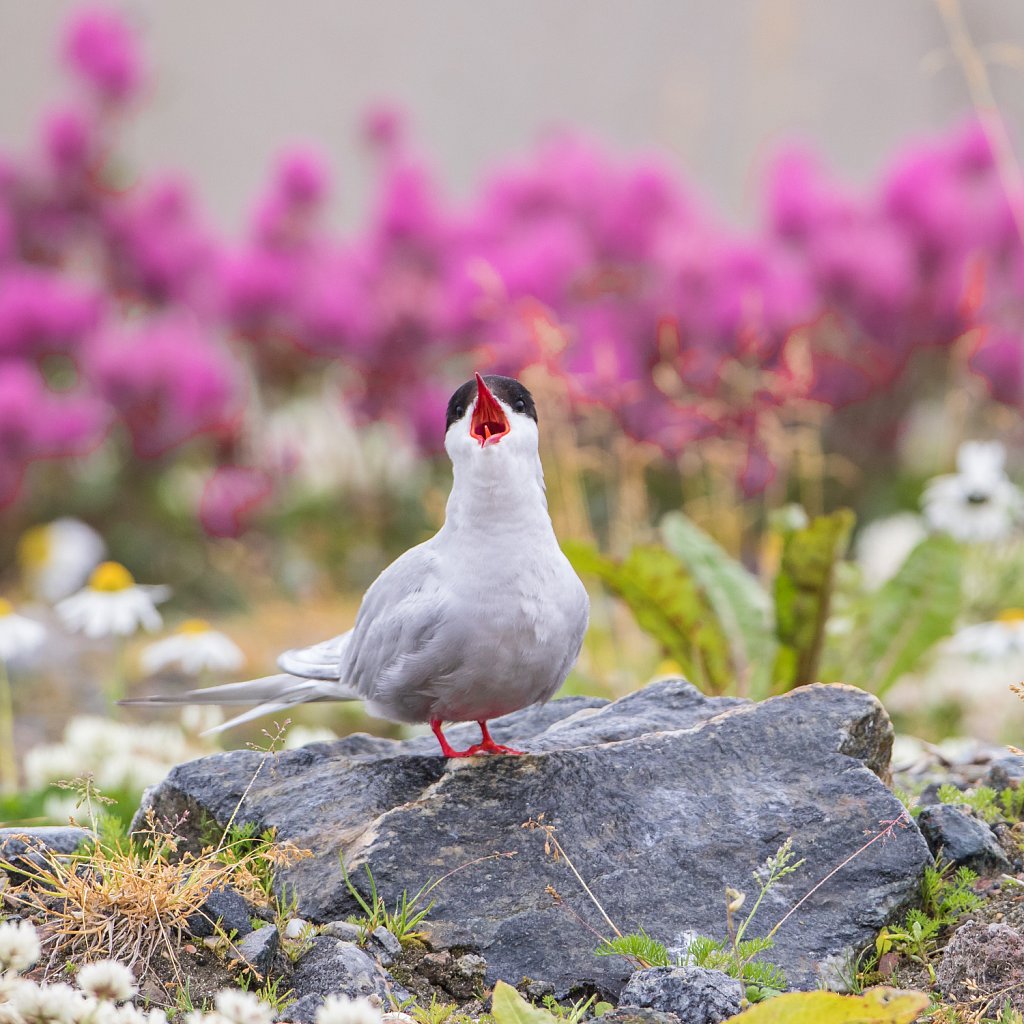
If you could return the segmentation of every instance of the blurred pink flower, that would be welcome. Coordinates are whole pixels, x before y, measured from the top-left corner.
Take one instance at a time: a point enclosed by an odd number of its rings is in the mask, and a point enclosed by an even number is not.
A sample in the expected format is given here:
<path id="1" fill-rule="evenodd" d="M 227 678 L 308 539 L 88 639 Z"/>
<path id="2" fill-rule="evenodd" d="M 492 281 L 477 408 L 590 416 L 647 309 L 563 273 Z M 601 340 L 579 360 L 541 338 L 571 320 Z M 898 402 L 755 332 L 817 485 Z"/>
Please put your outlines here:
<path id="1" fill-rule="evenodd" d="M 250 467 L 234 466 L 225 466 L 217 468 L 207 481 L 204 487 L 198 512 L 200 521 L 204 529 L 211 537 L 234 538 L 240 536 L 249 527 L 252 515 L 269 500 L 273 492 L 273 486 L 269 476 L 264 471 Z"/>
<path id="2" fill-rule="evenodd" d="M 19 265 L 0 273 L 0 360 L 13 357 L 31 359 L 55 352 L 61 352 L 73 355 L 78 352 L 84 340 L 99 323 L 103 305 L 100 295 L 56 272 Z"/>
<path id="3" fill-rule="evenodd" d="M 158 457 L 200 434 L 231 435 L 236 426 L 239 391 L 236 366 L 218 342 L 197 326 L 169 319 L 150 322 L 128 333 L 114 332 L 101 338 L 91 355 L 90 374 L 98 391 L 113 405 L 129 429 L 136 455 L 146 458 Z"/>
<path id="4" fill-rule="evenodd" d="M 62 458 L 87 454 L 103 437 L 109 418 L 100 403 L 90 396 L 78 393 L 54 393 L 48 389 L 39 373 L 27 363 L 10 361 L 0 363 L 0 502 L 14 498 L 26 467 L 38 459 Z"/>
<path id="5" fill-rule="evenodd" d="M 992 397 L 998 401 L 1024 411 L 1024 334 L 1004 327 L 987 334 L 972 353 L 969 362 L 970 368 L 984 380 Z"/>
<path id="6" fill-rule="evenodd" d="M 100 98 L 113 102 L 122 102 L 131 99 L 139 90 L 143 77 L 143 66 L 138 40 L 120 12 L 111 8 L 94 6 L 77 10 L 71 15 L 64 32 L 63 55 L 67 66 L 98 94 Z"/>
<path id="7" fill-rule="evenodd" d="M 84 109 L 74 106 L 66 106 L 54 110 L 44 117 L 41 128 L 41 148 L 46 165 L 59 185 L 78 181 L 86 176 L 99 157 L 100 147 L 99 126 L 95 117 Z"/>
<path id="8" fill-rule="evenodd" d="M 362 128 L 364 136 L 370 144 L 385 151 L 390 151 L 402 145 L 405 141 L 406 121 L 404 113 L 396 106 L 384 103 L 379 103 L 370 107 L 364 115 Z"/>

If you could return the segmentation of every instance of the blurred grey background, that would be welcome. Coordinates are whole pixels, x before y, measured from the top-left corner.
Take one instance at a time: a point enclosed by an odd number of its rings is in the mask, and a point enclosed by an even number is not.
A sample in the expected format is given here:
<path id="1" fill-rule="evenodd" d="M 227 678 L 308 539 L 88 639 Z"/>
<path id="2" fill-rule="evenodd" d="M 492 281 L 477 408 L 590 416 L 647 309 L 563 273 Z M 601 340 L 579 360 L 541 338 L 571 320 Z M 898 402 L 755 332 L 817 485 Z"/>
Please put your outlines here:
<path id="1" fill-rule="evenodd" d="M 362 113 L 373 101 L 391 100 L 407 111 L 420 149 L 431 158 L 449 195 L 464 196 L 489 165 L 528 146 L 548 127 L 574 125 L 621 149 L 661 149 L 729 219 L 747 224 L 756 216 L 756 184 L 765 159 L 784 140 L 805 139 L 851 181 L 865 181 L 891 152 L 916 134 L 944 127 L 970 111 L 961 69 L 952 61 L 938 9 L 932 0 L 664 0 L 468 0 L 343 2 L 336 0 L 139 0 L 122 4 L 144 27 L 156 82 L 126 138 L 125 154 L 139 170 L 179 168 L 197 180 L 214 220 L 231 229 L 239 225 L 277 147 L 289 140 L 312 139 L 326 150 L 338 180 L 337 213 L 342 224 L 357 222 L 367 199 L 372 169 L 357 136 Z M 39 110 L 61 93 L 55 54 L 58 27 L 73 4 L 67 0 L 0 0 L 0 149 L 28 144 Z M 1024 114 L 1024 5 L 1014 0 L 962 0 L 971 32 L 989 63 L 1001 106 L 1012 129 Z"/>

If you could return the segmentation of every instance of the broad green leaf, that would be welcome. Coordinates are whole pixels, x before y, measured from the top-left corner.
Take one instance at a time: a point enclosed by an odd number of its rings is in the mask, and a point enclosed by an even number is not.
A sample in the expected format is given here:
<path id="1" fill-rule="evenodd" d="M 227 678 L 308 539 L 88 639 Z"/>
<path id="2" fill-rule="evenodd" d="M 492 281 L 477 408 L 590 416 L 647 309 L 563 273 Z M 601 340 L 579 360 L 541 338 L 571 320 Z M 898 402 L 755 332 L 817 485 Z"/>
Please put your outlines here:
<path id="1" fill-rule="evenodd" d="M 682 513 L 674 512 L 665 516 L 661 523 L 661 532 L 667 546 L 693 575 L 711 606 L 729 643 L 734 676 L 748 678 L 750 691 L 755 695 L 764 695 L 769 685 L 776 652 L 776 644 L 773 631 L 771 598 L 757 578 L 738 561 L 729 556 L 716 542 Z"/>
<path id="2" fill-rule="evenodd" d="M 774 669 L 774 690 L 781 692 L 815 681 L 822 649 L 825 625 L 828 617 L 835 565 L 845 551 L 854 521 L 853 513 L 846 509 L 815 518 L 805 526 L 789 531 L 784 535 L 781 562 L 775 585 L 776 630 L 779 646 Z"/>
<path id="3" fill-rule="evenodd" d="M 492 1012 L 497 1024 L 553 1024 L 556 1020 L 553 1014 L 541 1008 L 532 1005 L 511 986 L 502 981 L 498 981 L 493 989 Z"/>
<path id="4" fill-rule="evenodd" d="M 728 1020 L 737 1024 L 911 1024 L 929 1005 L 929 995 L 921 992 L 880 987 L 869 990 L 859 997 L 823 991 L 786 993 L 757 1004 Z"/>
<path id="5" fill-rule="evenodd" d="M 871 596 L 863 631 L 858 630 L 856 648 L 850 652 L 857 657 L 853 665 L 856 681 L 877 694 L 883 694 L 900 676 L 913 669 L 934 644 L 951 633 L 961 605 L 962 548 L 956 541 L 946 535 L 934 535 L 926 538 L 912 551 L 896 575 Z"/>
<path id="6" fill-rule="evenodd" d="M 730 670 L 728 643 L 711 606 L 702 594 L 693 577 L 666 549 L 658 546 L 635 547 L 622 562 L 603 556 L 590 545 L 566 541 L 562 548 L 577 572 L 595 574 L 629 606 L 639 625 L 661 645 L 666 655 L 675 661 L 694 684 L 711 693 L 721 693 L 733 687 L 734 680 Z"/>

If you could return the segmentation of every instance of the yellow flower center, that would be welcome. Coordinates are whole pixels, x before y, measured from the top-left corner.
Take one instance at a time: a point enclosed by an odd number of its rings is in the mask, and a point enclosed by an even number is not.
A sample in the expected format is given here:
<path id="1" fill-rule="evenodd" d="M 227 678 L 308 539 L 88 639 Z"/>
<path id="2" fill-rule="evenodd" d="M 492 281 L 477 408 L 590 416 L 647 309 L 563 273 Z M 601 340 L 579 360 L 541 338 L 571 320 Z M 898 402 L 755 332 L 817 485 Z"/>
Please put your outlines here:
<path id="1" fill-rule="evenodd" d="M 51 545 L 49 526 L 44 524 L 32 527 L 24 532 L 18 542 L 17 555 L 19 561 L 24 569 L 37 569 L 46 564 L 49 558 Z"/>
<path id="2" fill-rule="evenodd" d="M 134 586 L 135 582 L 131 574 L 123 565 L 111 561 L 107 561 L 100 564 L 93 572 L 89 584 L 90 588 L 96 591 L 111 592 L 121 591 Z"/>
<path id="3" fill-rule="evenodd" d="M 9 600 L 0 597 L 0 618 L 2 618 L 13 614 L 13 606 Z"/>
<path id="4" fill-rule="evenodd" d="M 194 618 L 185 621 L 178 627 L 177 632 L 180 634 L 196 634 L 209 632 L 211 627 L 207 621 L 198 618 Z"/>
<path id="5" fill-rule="evenodd" d="M 1009 624 L 1024 624 L 1024 609 L 1020 608 L 1010 608 L 1002 611 L 997 617 L 997 621 Z"/>

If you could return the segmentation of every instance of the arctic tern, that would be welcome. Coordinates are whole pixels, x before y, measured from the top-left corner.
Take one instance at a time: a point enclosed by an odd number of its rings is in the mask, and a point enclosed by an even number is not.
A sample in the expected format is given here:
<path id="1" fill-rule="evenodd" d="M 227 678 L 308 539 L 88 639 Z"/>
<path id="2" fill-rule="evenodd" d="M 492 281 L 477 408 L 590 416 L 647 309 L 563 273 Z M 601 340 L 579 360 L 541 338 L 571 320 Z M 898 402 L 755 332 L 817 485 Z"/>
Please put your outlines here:
<path id="1" fill-rule="evenodd" d="M 255 680 L 210 687 L 181 694 L 129 700 L 130 704 L 183 703 L 259 705 L 223 724 L 222 729 L 305 702 L 363 700 L 370 715 L 404 723 L 429 723 L 446 758 L 522 753 L 493 741 L 487 726 L 488 720 L 552 698 L 578 657 L 589 616 L 588 594 L 558 545 L 548 512 L 538 445 L 537 413 L 531 393 L 515 378 L 477 374 L 453 393 L 447 408 L 445 447 L 455 470 L 444 523 L 433 537 L 404 553 L 380 574 L 364 595 L 353 629 L 319 644 L 285 652 L 277 659 L 280 673 Z M 444 722 L 477 721 L 482 741 L 459 752 L 451 747 L 441 729 Z"/>

